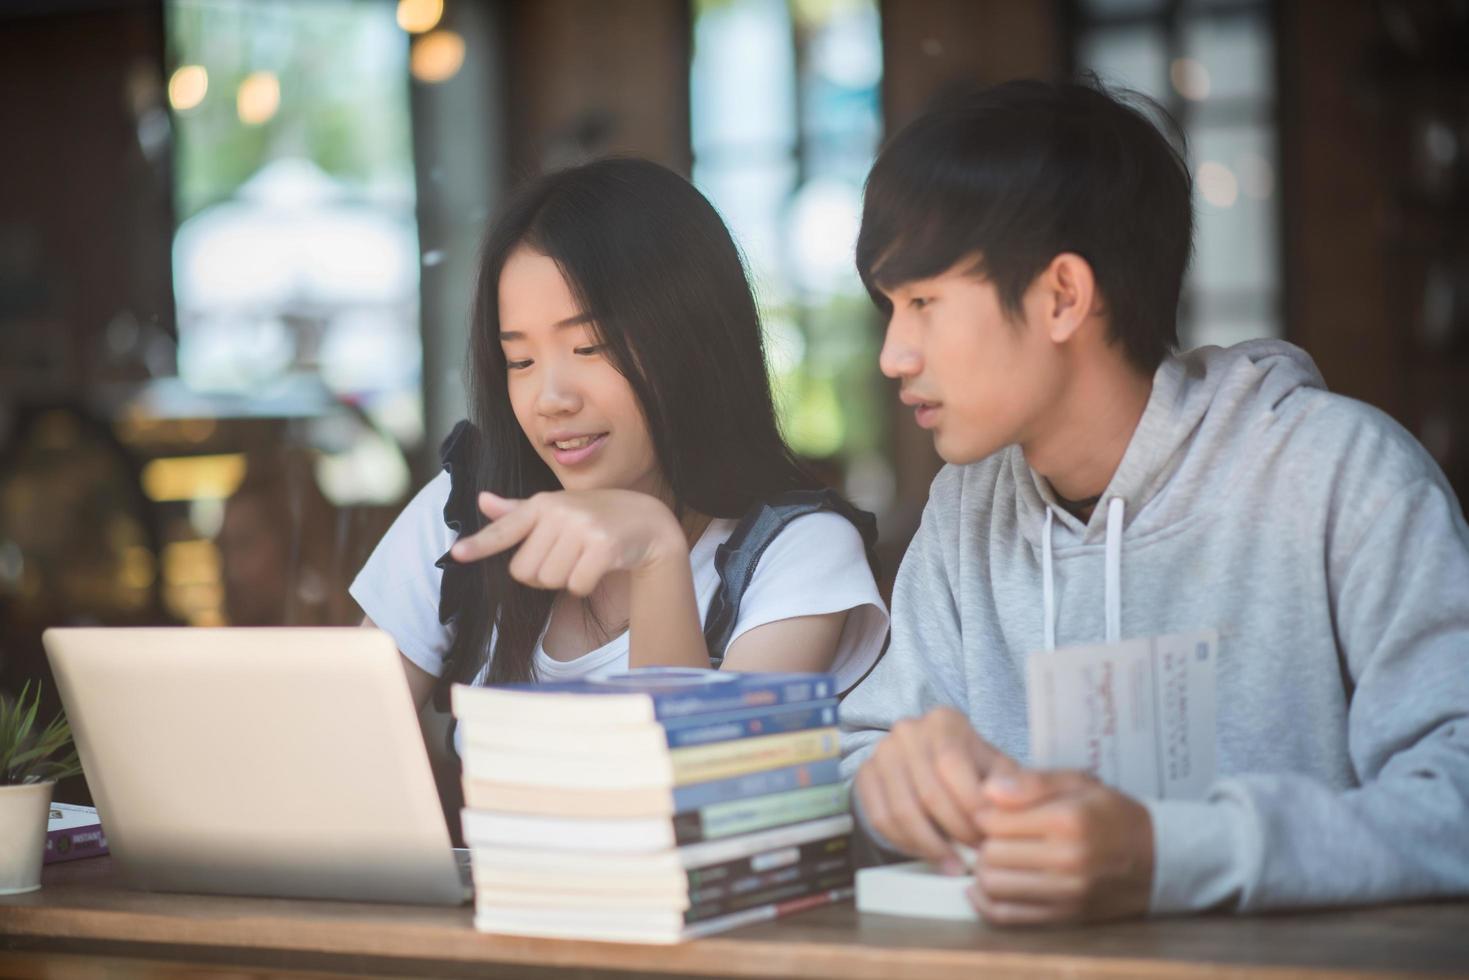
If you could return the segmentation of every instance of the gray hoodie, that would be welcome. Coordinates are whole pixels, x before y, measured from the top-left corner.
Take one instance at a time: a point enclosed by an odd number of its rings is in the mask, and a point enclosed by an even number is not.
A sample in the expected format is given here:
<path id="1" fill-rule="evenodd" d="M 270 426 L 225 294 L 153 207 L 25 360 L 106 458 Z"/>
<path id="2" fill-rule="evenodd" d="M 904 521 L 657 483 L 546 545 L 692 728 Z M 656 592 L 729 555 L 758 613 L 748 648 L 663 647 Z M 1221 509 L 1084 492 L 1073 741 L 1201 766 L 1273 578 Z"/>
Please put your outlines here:
<path id="1" fill-rule="evenodd" d="M 965 712 L 981 735 L 1020 761 L 1028 752 L 1024 657 L 1044 647 L 1043 528 L 1052 509 L 1053 603 L 1058 647 L 1104 640 L 1104 559 L 1110 499 L 1121 497 L 1120 622 L 1122 637 L 1218 629 L 1218 780 L 1202 801 L 1147 801 L 1155 833 L 1154 913 L 1364 903 L 1469 893 L 1469 527 L 1439 468 L 1412 437 L 1378 410 L 1328 392 L 1308 355 L 1284 342 L 1252 342 L 1228 349 L 1206 348 L 1166 360 L 1157 371 L 1149 402 L 1113 479 L 1088 523 L 1067 513 L 1014 445 L 972 465 L 946 467 L 935 479 L 921 525 L 900 568 L 893 599 L 891 649 L 842 706 L 844 774 L 849 780 L 893 721 L 945 704 Z"/>

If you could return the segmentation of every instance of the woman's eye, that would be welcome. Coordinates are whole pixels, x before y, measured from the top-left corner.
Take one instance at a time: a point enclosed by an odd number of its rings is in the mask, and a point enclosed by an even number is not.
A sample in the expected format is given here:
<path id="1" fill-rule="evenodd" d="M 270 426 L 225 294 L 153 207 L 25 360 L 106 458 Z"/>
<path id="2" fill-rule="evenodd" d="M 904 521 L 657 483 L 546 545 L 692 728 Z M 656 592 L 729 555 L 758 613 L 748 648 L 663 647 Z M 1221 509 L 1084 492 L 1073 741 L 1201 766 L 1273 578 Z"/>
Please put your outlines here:
<path id="1" fill-rule="evenodd" d="M 507 370 L 522 370 L 529 367 L 534 362 L 528 358 L 523 360 L 507 360 L 506 364 Z"/>
<path id="2" fill-rule="evenodd" d="M 916 310 L 924 309 L 932 300 L 927 297 L 915 297 L 909 300 L 910 307 Z"/>
<path id="3" fill-rule="evenodd" d="M 602 354 L 606 348 L 606 344 L 593 345 L 574 348 L 573 352 L 578 355 L 587 356 L 594 356 Z"/>

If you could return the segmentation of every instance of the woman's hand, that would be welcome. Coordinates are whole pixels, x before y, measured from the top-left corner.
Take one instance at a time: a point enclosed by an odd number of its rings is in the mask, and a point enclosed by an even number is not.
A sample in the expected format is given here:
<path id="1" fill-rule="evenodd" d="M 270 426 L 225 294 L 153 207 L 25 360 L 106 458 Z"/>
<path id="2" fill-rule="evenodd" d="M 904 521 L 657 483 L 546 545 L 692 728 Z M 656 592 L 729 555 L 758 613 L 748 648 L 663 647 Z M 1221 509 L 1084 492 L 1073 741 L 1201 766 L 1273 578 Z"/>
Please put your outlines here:
<path id="1" fill-rule="evenodd" d="M 630 490 L 600 490 L 543 492 L 523 500 L 503 498 L 488 492 L 480 492 L 477 505 L 493 523 L 456 543 L 450 551 L 454 560 L 465 563 L 481 560 L 519 546 L 507 569 L 515 580 L 536 588 L 567 591 L 581 598 L 590 595 L 607 574 L 626 570 L 637 575 L 673 562 L 687 565 L 687 544 L 684 533 L 670 509 L 657 498 Z"/>

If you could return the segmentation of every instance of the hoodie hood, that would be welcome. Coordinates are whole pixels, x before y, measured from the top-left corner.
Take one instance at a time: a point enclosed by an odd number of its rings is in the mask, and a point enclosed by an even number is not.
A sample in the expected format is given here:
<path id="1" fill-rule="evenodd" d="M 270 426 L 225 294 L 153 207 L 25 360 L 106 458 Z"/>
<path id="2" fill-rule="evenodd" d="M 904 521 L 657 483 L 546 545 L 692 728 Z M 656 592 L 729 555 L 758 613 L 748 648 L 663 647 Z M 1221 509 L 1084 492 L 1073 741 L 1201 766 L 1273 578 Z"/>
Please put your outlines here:
<path id="1" fill-rule="evenodd" d="M 1301 389 L 1325 389 L 1324 381 L 1311 358 L 1301 349 L 1283 341 L 1257 339 L 1228 348 L 1204 347 L 1166 358 L 1155 372 L 1150 398 L 1118 468 L 1088 521 L 1083 522 L 1064 509 L 1045 479 L 1031 469 L 1018 445 L 1005 450 L 1015 488 L 1016 526 L 1033 547 L 1041 547 L 1048 509 L 1052 514 L 1054 547 L 1101 543 L 1106 535 L 1111 499 L 1122 499 L 1123 515 L 1120 529 L 1130 537 L 1157 533 L 1198 514 L 1197 501 L 1211 490 L 1230 486 L 1234 471 L 1257 462 L 1246 449 L 1254 432 L 1288 396 Z"/>

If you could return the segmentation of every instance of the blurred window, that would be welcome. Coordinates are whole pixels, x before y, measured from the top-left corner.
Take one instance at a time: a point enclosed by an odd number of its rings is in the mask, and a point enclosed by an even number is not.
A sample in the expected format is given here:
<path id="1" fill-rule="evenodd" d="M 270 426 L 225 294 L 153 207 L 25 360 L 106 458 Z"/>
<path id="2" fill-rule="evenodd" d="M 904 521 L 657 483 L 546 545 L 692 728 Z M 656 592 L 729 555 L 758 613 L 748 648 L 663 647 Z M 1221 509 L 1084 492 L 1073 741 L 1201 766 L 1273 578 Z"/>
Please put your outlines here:
<path id="1" fill-rule="evenodd" d="M 1180 309 L 1180 340 L 1185 347 L 1232 343 L 1256 337 L 1278 337 L 1283 334 L 1279 236 L 1278 148 L 1275 125 L 1274 32 L 1270 5 L 1262 0 L 1078 0 L 1077 68 L 1096 72 L 1106 84 L 1133 89 L 1156 100 L 1177 120 L 1187 137 L 1196 216 L 1195 253 Z"/>
<path id="2" fill-rule="evenodd" d="M 176 137 L 174 280 L 178 313 L 180 378 L 191 391 L 265 396 L 318 383 L 327 399 L 352 403 L 407 449 L 423 440 L 418 249 L 408 92 L 409 34 L 396 23 L 394 3 L 347 0 L 166 0 L 170 103 Z M 401 495 L 407 475 L 390 473 L 384 485 L 365 488 L 366 497 L 386 500 Z"/>
<path id="3" fill-rule="evenodd" d="M 144 459 L 142 486 L 159 513 L 161 594 L 168 614 L 193 624 L 338 623 L 356 619 L 344 587 L 383 514 L 399 505 L 411 486 L 407 458 L 424 441 L 419 255 L 409 95 L 410 77 L 431 83 L 453 76 L 464 56 L 455 34 L 435 29 L 443 4 L 432 0 L 165 0 L 167 95 L 174 141 L 174 286 L 178 327 L 178 377 L 153 379 L 119 408 L 116 430 Z"/>
<path id="4" fill-rule="evenodd" d="M 745 255 L 761 310 L 776 397 L 785 434 L 795 450 L 808 458 L 828 461 L 845 477 L 846 489 L 864 506 L 881 510 L 891 499 L 892 476 L 886 459 L 884 401 L 876 373 L 878 331 L 872 306 L 856 275 L 853 260 L 863 182 L 881 141 L 882 44 L 877 0 L 694 0 L 691 92 L 693 180 L 721 212 Z"/>

